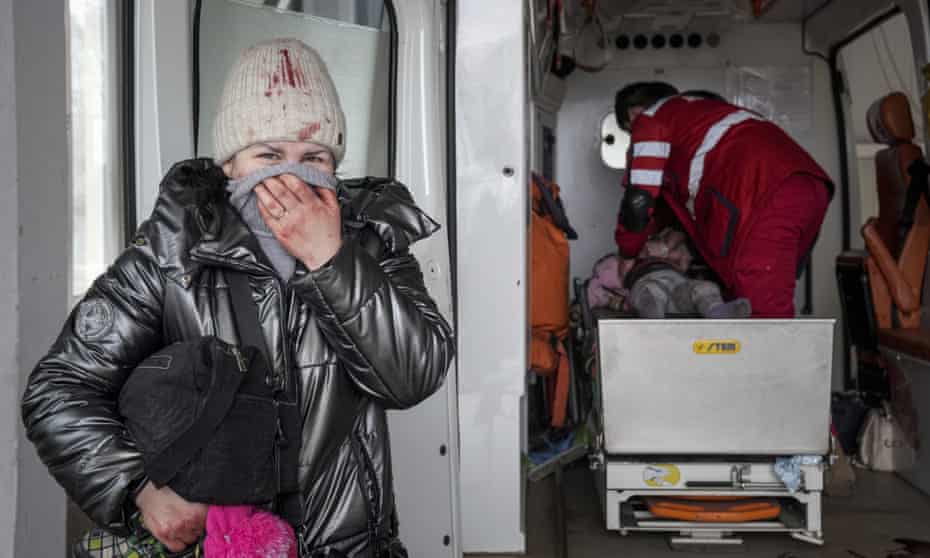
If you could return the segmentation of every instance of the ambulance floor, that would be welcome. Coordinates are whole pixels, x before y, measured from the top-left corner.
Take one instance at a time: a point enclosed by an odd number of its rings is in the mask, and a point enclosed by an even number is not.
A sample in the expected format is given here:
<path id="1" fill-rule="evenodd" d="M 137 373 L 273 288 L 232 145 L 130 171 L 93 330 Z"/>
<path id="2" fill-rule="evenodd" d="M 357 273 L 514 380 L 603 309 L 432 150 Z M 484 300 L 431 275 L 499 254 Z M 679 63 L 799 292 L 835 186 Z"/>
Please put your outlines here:
<path id="1" fill-rule="evenodd" d="M 895 475 L 858 470 L 854 494 L 849 497 L 824 497 L 824 524 L 826 544 L 820 547 L 797 541 L 786 535 L 766 534 L 745 534 L 742 547 L 726 550 L 672 551 L 666 534 L 636 533 L 626 537 L 604 529 L 603 516 L 590 472 L 582 466 L 572 466 L 564 475 L 565 510 L 567 535 L 568 558 L 652 558 L 671 557 L 682 558 L 688 555 L 781 558 L 835 557 L 884 558 L 903 546 L 894 542 L 894 538 L 912 538 L 930 540 L 930 498 Z M 553 476 L 528 486 L 527 497 L 527 558 L 559 558 L 554 520 Z M 505 555 L 466 554 L 467 558 L 501 558 Z M 925 553 L 900 555 L 930 557 L 929 547 Z"/>

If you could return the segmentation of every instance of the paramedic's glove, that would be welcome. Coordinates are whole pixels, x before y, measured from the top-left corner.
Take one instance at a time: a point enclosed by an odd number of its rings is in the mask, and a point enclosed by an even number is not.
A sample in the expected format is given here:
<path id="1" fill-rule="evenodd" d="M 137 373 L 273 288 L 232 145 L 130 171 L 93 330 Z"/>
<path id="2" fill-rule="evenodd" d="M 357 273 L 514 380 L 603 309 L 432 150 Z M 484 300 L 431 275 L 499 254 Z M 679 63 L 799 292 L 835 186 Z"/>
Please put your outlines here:
<path id="1" fill-rule="evenodd" d="M 310 271 L 318 269 L 330 261 L 342 246 L 342 229 L 340 207 L 335 191 L 328 188 L 314 188 L 293 175 L 285 174 L 265 179 L 254 191 L 258 197 L 260 214 L 277 239 L 291 255 L 303 262 Z"/>
<path id="2" fill-rule="evenodd" d="M 638 233 L 644 231 L 651 222 L 653 210 L 655 206 L 655 198 L 647 191 L 634 186 L 630 186 L 626 188 L 621 205 L 620 216 L 622 225 L 627 232 Z"/>
<path id="3" fill-rule="evenodd" d="M 135 503 L 142 514 L 145 528 L 172 552 L 179 552 L 198 541 L 205 529 L 208 505 L 188 502 L 168 487 L 157 488 L 149 481 L 136 497 Z"/>

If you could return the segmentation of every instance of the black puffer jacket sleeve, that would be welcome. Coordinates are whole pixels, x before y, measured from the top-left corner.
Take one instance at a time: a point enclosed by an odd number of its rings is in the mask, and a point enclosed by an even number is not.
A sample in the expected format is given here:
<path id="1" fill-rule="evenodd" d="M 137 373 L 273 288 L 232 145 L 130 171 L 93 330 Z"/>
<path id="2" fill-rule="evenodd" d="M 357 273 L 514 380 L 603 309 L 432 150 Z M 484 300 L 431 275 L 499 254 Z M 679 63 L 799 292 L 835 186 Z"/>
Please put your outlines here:
<path id="1" fill-rule="evenodd" d="M 132 505 L 131 497 L 145 479 L 141 457 L 123 426 L 116 406 L 119 392 L 127 376 L 139 362 L 160 347 L 162 339 L 161 314 L 164 284 L 160 271 L 145 246 L 133 246 L 125 251 L 103 276 L 98 278 L 72 313 L 49 352 L 37 365 L 29 378 L 22 402 L 22 415 L 28 438 L 35 444 L 40 458 L 75 503 L 100 525 L 118 533 L 125 533 L 127 504 Z"/>
<path id="2" fill-rule="evenodd" d="M 427 291 L 419 264 L 408 248 L 410 243 L 434 232 L 435 224 L 415 207 L 405 187 L 394 182 L 378 185 L 375 193 L 363 209 L 369 221 L 360 234 L 347 237 L 339 251 L 327 265 L 291 281 L 297 292 L 315 311 L 323 334 L 359 387 L 381 401 L 386 408 L 408 408 L 427 398 L 441 386 L 454 353 L 454 342 L 451 329 Z"/>

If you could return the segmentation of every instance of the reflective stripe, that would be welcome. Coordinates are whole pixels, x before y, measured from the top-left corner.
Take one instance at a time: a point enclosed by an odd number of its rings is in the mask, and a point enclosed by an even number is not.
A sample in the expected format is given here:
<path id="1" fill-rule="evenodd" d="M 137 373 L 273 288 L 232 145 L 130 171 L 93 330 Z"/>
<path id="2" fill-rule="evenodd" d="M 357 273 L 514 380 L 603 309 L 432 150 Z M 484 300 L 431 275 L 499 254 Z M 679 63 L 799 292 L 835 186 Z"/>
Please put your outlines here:
<path id="1" fill-rule="evenodd" d="M 694 202 L 703 177 L 705 157 L 719 142 L 725 133 L 732 127 L 747 120 L 765 120 L 761 117 L 748 111 L 739 110 L 726 116 L 709 128 L 701 144 L 695 153 L 690 165 L 688 186 L 689 192 L 689 198 L 687 206 L 693 217 L 694 214 Z"/>
<path id="2" fill-rule="evenodd" d="M 645 157 L 668 158 L 671 146 L 668 142 L 648 141 L 633 144 L 633 157 Z"/>
<path id="3" fill-rule="evenodd" d="M 641 113 L 650 117 L 654 117 L 657 111 L 668 101 L 674 97 L 666 97 L 656 102 Z"/>
<path id="4" fill-rule="evenodd" d="M 630 182 L 634 185 L 657 186 L 661 186 L 663 179 L 663 171 L 657 170 L 632 170 L 630 174 Z"/>

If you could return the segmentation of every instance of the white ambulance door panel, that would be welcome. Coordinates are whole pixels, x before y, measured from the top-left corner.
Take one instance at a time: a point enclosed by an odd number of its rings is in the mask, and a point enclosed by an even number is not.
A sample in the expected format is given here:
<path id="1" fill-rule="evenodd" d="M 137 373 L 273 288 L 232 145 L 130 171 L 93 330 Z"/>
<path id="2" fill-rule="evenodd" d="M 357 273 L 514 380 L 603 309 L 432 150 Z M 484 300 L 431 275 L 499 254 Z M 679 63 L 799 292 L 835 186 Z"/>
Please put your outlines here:
<path id="1" fill-rule="evenodd" d="M 440 47 L 445 36 L 441 31 L 445 20 L 444 3 L 427 0 L 394 0 L 398 30 L 397 61 L 396 174 L 411 190 L 419 206 L 444 226 L 438 233 L 414 246 L 428 289 L 448 321 L 453 325 L 448 230 L 452 216 L 446 215 L 447 191 L 445 161 L 446 137 L 444 127 L 446 105 L 440 85 L 444 79 L 444 68 L 440 63 L 445 53 Z M 458 490 L 459 454 L 457 364 L 453 363 L 443 387 L 430 398 L 413 409 L 389 413 L 394 474 L 401 537 L 412 557 L 457 558 L 461 556 Z"/>
<path id="2" fill-rule="evenodd" d="M 521 459 L 523 423 L 521 408 L 527 363 L 527 186 L 528 144 L 526 62 L 524 39 L 524 2 L 501 2 L 494 0 L 470 0 L 459 2 L 456 53 L 457 289 L 460 435 L 461 439 L 461 495 L 463 551 L 479 553 L 524 553 L 525 539 L 521 510 L 523 477 Z"/>

